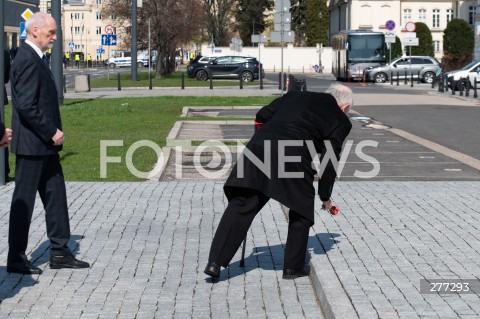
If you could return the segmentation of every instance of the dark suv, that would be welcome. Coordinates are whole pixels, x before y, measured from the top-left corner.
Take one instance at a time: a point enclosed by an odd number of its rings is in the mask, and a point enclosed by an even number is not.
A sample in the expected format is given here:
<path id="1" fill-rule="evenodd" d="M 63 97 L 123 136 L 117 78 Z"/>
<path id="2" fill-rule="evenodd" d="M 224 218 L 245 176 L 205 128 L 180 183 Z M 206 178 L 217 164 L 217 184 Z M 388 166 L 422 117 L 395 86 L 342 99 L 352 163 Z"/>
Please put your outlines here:
<path id="1" fill-rule="evenodd" d="M 189 77 L 194 78 L 194 77 L 198 80 L 207 80 L 211 78 L 223 78 L 238 79 L 241 77 L 243 81 L 248 82 L 254 81 L 255 79 L 259 79 L 260 67 L 260 63 L 255 57 L 233 56 L 223 56 L 211 60 L 207 63 L 194 63 L 187 68 L 187 73 Z M 262 78 L 265 76 L 262 68 Z"/>
<path id="2" fill-rule="evenodd" d="M 391 63 L 385 65 L 374 67 L 370 67 L 366 69 L 366 74 L 367 80 L 373 81 L 377 83 L 383 83 L 389 80 L 391 74 L 395 80 L 399 76 L 399 79 L 405 79 L 405 74 L 409 80 L 411 72 L 413 79 L 417 79 L 419 76 L 422 81 L 426 83 L 432 83 L 435 76 L 439 74 L 441 70 L 441 67 L 438 61 L 434 58 L 427 56 L 406 56 L 404 57 L 399 57 L 391 61 Z"/>

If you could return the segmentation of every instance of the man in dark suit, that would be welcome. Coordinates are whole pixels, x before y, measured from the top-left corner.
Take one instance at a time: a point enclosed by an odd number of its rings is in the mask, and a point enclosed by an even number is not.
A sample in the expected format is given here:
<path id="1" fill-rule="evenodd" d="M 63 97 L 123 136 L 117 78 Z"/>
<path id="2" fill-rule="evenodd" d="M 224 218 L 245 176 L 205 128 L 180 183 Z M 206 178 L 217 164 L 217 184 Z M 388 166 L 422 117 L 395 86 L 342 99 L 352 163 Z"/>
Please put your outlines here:
<path id="1" fill-rule="evenodd" d="M 26 21 L 27 39 L 16 56 L 11 67 L 12 115 L 12 125 L 13 133 L 11 145 L 12 152 L 16 154 L 15 188 L 12 199 L 9 229 L 9 249 L 7 263 L 7 272 L 26 274 L 39 274 L 43 271 L 32 264 L 25 254 L 28 243 L 28 236 L 37 190 L 44 204 L 47 234 L 50 241 L 50 268 L 88 268 L 90 264 L 76 259 L 67 245 L 70 238 L 70 227 L 64 178 L 58 154 L 64 142 L 57 93 L 53 77 L 45 61 L 45 52 L 52 47 L 56 39 L 57 26 L 54 19 L 48 14 L 37 12 Z"/>
<path id="2" fill-rule="evenodd" d="M 289 221 L 287 241 L 285 247 L 283 279 L 292 279 L 308 275 L 309 269 L 304 267 L 309 231 L 314 222 L 314 209 L 315 191 L 313 185 L 315 171 L 312 167 L 312 163 L 317 153 L 323 158 L 327 155 L 334 156 L 339 159 L 343 143 L 350 131 L 352 126 L 346 114 L 353 102 L 353 94 L 348 87 L 335 83 L 325 93 L 301 92 L 290 92 L 261 109 L 256 116 L 256 121 L 264 123 L 248 143 L 244 152 L 233 169 L 224 187 L 224 191 L 229 201 L 228 205 L 220 221 L 213 240 L 205 273 L 213 277 L 219 277 L 220 266 L 227 267 L 245 237 L 254 218 L 271 197 L 289 208 Z M 336 175 L 334 165 L 330 161 L 323 172 L 317 172 L 319 176 L 318 193 L 323 202 L 322 209 L 330 210 L 332 204 L 330 199 Z M 328 154 L 325 141 L 330 141 L 334 154 Z"/>
<path id="3" fill-rule="evenodd" d="M 5 49 L 4 52 L 4 82 L 5 84 L 9 82 L 9 77 L 11 60 L 9 51 Z M 10 171 L 9 164 L 8 143 L 4 146 L 5 148 L 5 182 L 9 182 L 9 176 L 8 178 Z M 4 84 L 4 105 L 8 105 L 8 99 L 7 94 L 6 87 Z"/>

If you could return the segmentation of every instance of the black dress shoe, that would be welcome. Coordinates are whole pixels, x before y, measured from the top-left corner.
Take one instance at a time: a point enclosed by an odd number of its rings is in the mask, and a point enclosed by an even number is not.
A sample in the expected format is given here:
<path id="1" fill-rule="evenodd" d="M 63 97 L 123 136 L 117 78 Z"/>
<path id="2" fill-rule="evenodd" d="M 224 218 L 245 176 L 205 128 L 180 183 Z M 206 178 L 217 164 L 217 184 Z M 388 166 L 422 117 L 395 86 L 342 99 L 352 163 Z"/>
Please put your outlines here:
<path id="1" fill-rule="evenodd" d="M 301 277 L 308 276 L 310 272 L 310 269 L 306 267 L 302 268 L 294 269 L 284 269 L 282 278 L 285 279 L 295 279 Z"/>
<path id="2" fill-rule="evenodd" d="M 89 263 L 82 261 L 78 260 L 72 256 L 51 256 L 50 261 L 50 268 L 52 269 L 71 268 L 73 269 L 88 268 L 90 267 Z"/>
<path id="3" fill-rule="evenodd" d="M 220 266 L 216 264 L 213 262 L 208 262 L 206 267 L 204 271 L 204 273 L 212 277 L 214 277 L 216 278 L 220 276 Z"/>
<path id="4" fill-rule="evenodd" d="M 30 261 L 26 259 L 26 260 L 19 262 L 7 262 L 7 272 L 9 273 L 30 274 L 41 274 L 42 270 L 39 268 L 34 266 Z"/>

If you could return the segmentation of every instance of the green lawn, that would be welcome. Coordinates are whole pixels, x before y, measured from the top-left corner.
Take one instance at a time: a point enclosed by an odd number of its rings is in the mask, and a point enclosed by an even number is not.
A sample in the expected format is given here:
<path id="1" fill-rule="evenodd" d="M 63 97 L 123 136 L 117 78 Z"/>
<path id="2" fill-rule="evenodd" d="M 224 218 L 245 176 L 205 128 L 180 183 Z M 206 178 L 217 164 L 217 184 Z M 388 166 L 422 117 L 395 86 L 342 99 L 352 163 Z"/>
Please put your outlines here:
<path id="1" fill-rule="evenodd" d="M 193 78 L 189 78 L 185 72 L 175 72 L 174 74 L 165 76 L 161 79 L 155 79 L 154 71 L 152 71 L 152 87 L 181 87 L 182 73 L 184 74 L 184 87 L 210 87 L 210 81 L 199 81 Z M 138 81 L 131 81 L 131 72 L 126 72 L 120 73 L 120 79 L 122 87 L 149 87 L 148 71 L 139 71 L 137 77 Z M 112 69 L 109 76 L 97 78 L 91 80 L 91 88 L 118 87 L 118 72 Z M 213 86 L 240 86 L 239 80 L 213 80 Z M 260 85 L 258 80 L 251 82 L 244 82 L 243 86 Z"/>
<path id="2" fill-rule="evenodd" d="M 167 136 L 176 121 L 186 119 L 179 117 L 184 106 L 200 106 L 266 105 L 276 97 L 175 97 L 163 96 L 159 97 L 104 99 L 89 100 L 85 99 L 66 99 L 64 104 L 61 108 L 62 120 L 65 136 L 65 142 L 64 149 L 60 154 L 66 180 L 71 181 L 136 181 L 140 180 L 129 172 L 125 163 L 126 153 L 129 147 L 134 143 L 141 140 L 148 140 L 157 144 L 161 147 L 165 146 Z M 121 156 L 121 163 L 108 163 L 107 179 L 100 178 L 100 140 L 123 140 L 123 147 L 107 147 L 107 156 Z M 154 150 L 148 147 L 140 147 L 133 153 L 133 163 L 139 171 L 150 171 L 155 163 L 157 158 Z M 5 109 L 6 124 L 10 128 L 11 108 L 9 104 Z M 11 173 L 10 178 L 14 175 L 14 157 L 11 153 L 10 160 Z M 205 118 L 192 118 L 192 120 L 205 120 Z"/>

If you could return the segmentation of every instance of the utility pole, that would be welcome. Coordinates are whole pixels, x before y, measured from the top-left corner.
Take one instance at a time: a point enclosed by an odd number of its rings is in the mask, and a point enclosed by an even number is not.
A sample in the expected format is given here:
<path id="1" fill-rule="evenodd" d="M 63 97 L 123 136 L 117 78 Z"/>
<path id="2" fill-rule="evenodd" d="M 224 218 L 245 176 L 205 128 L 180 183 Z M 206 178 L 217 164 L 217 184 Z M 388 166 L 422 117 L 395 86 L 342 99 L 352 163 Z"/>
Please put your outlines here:
<path id="1" fill-rule="evenodd" d="M 133 81 L 137 81 L 137 0 L 132 0 L 132 38 L 131 71 L 131 80 Z"/>
<path id="2" fill-rule="evenodd" d="M 61 106 L 64 100 L 63 89 L 63 41 L 62 26 L 61 5 L 61 1 L 52 1 L 51 6 L 51 13 L 56 22 L 57 26 L 56 34 L 57 40 L 54 45 L 52 49 L 51 64 L 51 68 L 55 81 L 58 97 L 58 101 Z"/>

